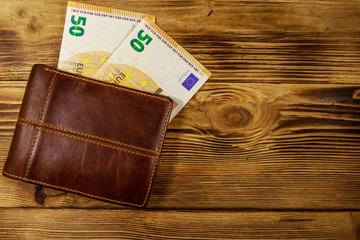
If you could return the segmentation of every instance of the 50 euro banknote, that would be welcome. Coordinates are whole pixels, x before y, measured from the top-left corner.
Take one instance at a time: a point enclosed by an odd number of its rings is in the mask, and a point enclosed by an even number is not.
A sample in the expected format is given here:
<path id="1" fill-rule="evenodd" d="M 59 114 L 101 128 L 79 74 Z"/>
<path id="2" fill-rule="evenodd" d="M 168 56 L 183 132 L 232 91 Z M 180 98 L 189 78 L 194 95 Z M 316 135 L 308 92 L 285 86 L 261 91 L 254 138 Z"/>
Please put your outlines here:
<path id="1" fill-rule="evenodd" d="M 147 14 L 140 13 L 116 9 L 69 1 L 67 7 L 63 36 L 60 52 L 58 68 L 65 71 L 82 75 L 87 77 L 91 77 L 107 59 L 125 37 Z M 149 15 L 153 22 L 156 16 Z"/>
<path id="2" fill-rule="evenodd" d="M 212 74 L 198 61 L 168 35 L 148 17 L 145 17 L 129 34 L 116 49 L 108 59 L 95 74 L 93 78 L 144 91 L 166 95 L 174 100 L 173 110 L 171 115 L 171 119 L 178 113 L 207 80 Z"/>

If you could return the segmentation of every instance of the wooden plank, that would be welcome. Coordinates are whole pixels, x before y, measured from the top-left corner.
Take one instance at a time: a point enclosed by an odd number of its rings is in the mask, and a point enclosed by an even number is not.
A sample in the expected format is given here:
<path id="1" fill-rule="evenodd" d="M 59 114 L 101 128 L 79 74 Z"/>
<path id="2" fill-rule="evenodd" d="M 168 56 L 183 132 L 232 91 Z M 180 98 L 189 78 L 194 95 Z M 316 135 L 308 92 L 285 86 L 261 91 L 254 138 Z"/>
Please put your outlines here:
<path id="1" fill-rule="evenodd" d="M 132 209 L 72 194 L 20 182 L 0 176 L 0 239 L 45 239 L 66 238 L 107 239 L 111 238 L 134 239 L 360 239 L 360 211 L 360 204 L 360 104 L 360 37 L 360 6 L 357 0 L 332 1 L 328 0 L 308 0 L 182 1 L 169 0 L 163 1 L 90 1 L 95 4 L 157 15 L 157 23 L 214 73 L 210 80 L 170 124 L 148 210 Z M 0 25 L 0 170 L 5 162 L 29 72 L 33 63 L 45 63 L 56 67 L 60 47 L 67 0 L 16 0 L 4 0 L 1 6 Z M 239 209 L 254 209 L 259 211 L 239 211 Z M 314 210 L 344 210 L 316 212 Z"/>
<path id="2" fill-rule="evenodd" d="M 360 86 L 328 84 L 250 84 L 208 83 L 195 96 L 173 121 L 169 126 L 153 191 L 149 204 L 149 208 L 189 208 L 292 209 L 359 209 L 360 189 Z M 13 207 L 39 206 L 52 207 L 116 207 L 118 206 L 48 189 L 41 191 L 33 186 L 5 178 L 0 176 L 0 206 Z M 1 146 L 0 151 L 0 169 L 5 161 L 23 92 L 23 83 L 14 81 L 9 82 L 3 81 L 0 86 L 8 94 L 1 94 L 0 125 Z M 43 204 L 34 197 L 42 194 L 46 196 Z"/>
<path id="3" fill-rule="evenodd" d="M 289 83 L 359 83 L 360 65 L 360 28 L 360 6 L 356 0 L 336 1 L 315 0 L 309 1 L 305 0 L 299 1 L 282 0 L 270 1 L 246 0 L 248 1 L 191 1 L 142 1 L 140 5 L 138 1 L 115 2 L 92 1 L 93 4 L 144 12 L 158 16 L 157 23 L 206 66 L 213 73 L 210 82 L 242 82 Z M 44 63 L 56 67 L 60 48 L 67 0 L 48 1 L 42 0 L 27 1 L 23 0 L 16 1 L 6 0 L 2 2 L 2 13 L 0 17 L 0 59 L 2 66 L 0 73 L 0 80 L 26 80 L 31 67 L 34 63 Z"/>
<path id="4" fill-rule="evenodd" d="M 353 226 L 360 223 L 352 218 L 349 212 L 326 212 L 320 213 L 314 212 L 310 213 L 298 212 L 253 212 L 191 211 L 187 212 L 175 211 L 142 211 L 120 210 L 86 210 L 72 209 L 68 210 L 38 209 L 0 209 L 0 237 L 8 239 L 52 239 L 63 238 L 108 239 L 112 238 L 123 239 L 355 239 L 357 233 Z"/>

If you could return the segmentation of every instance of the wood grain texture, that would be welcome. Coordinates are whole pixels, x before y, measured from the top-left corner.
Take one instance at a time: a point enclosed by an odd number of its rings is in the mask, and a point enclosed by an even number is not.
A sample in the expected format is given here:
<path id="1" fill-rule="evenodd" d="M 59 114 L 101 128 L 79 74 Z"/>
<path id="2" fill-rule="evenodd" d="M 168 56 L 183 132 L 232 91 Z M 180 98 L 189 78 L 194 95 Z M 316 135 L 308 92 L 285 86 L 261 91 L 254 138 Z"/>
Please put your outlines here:
<path id="1" fill-rule="evenodd" d="M 77 210 L 27 209 L 23 210 L 17 209 L 0 209 L 0 237 L 8 239 L 56 239 L 60 238 L 73 239 L 109 239 L 113 238 L 120 239 L 340 239 L 355 240 L 358 233 L 354 226 L 359 224 L 358 214 L 341 212 L 337 213 L 328 212 L 320 213 L 309 213 L 293 212 L 289 213 L 273 212 L 222 212 L 194 211 L 187 212 L 171 211 L 147 211 L 115 210 Z"/>
<path id="2" fill-rule="evenodd" d="M 284 84 L 251 84 L 207 83 L 171 123 L 168 129 L 157 175 L 149 204 L 149 208 L 168 208 L 201 209 L 219 208 L 238 209 L 360 209 L 360 100 L 359 96 L 360 86 L 351 85 Z M 1 177 L 0 194 L 8 197 L 0 199 L 1 205 L 9 207 L 38 206 L 74 206 L 82 207 L 117 206 L 71 194 L 63 194 L 59 191 L 49 190 L 49 197 L 40 205 L 34 201 L 36 187 L 26 184 L 21 184 Z M 4 102 L 9 101 L 0 110 L 3 117 L 0 121 L 2 139 L 4 144 L 1 150 L 1 167 L 5 160 L 23 91 L 23 83 L 14 81 L 9 82 L 3 81 L 0 85 L 0 89 L 6 89 L 9 84 L 15 86 L 6 90 Z M 33 197 L 29 198 L 28 191 L 32 192 Z"/>
<path id="3" fill-rule="evenodd" d="M 224 82 L 237 83 L 241 82 L 292 83 L 359 83 L 360 65 L 360 13 L 360 6 L 358 0 L 335 1 L 313 0 L 291 1 L 287 0 L 265 1 L 252 0 L 240 1 L 140 1 L 117 1 L 91 1 L 91 3 L 129 10 L 144 12 L 158 16 L 157 23 L 201 62 L 214 74 L 209 82 Z M 0 17 L 0 59 L 3 71 L 0 72 L 0 80 L 26 80 L 29 70 L 34 63 L 45 63 L 56 67 L 61 42 L 67 0 L 48 1 L 4 0 L 2 4 L 2 13 Z"/>
<path id="4" fill-rule="evenodd" d="M 207 0 L 185 1 L 170 0 L 164 1 L 119 1 L 108 0 L 104 1 L 86 1 L 87 3 L 148 13 L 157 16 L 157 23 L 214 74 L 169 126 L 148 210 L 137 210 L 76 195 L 20 182 L 0 176 L 0 239 L 48 239 L 63 238 L 108 239 L 112 238 L 135 239 L 360 239 L 360 10 L 360 2 L 356 0 L 271 0 L 217 1 Z M 41 62 L 56 67 L 60 48 L 67 0 L 15 0 L 2 0 L 0 14 L 0 170 L 6 159 L 29 73 L 33 64 Z M 247 212 L 243 209 L 257 210 Z"/>

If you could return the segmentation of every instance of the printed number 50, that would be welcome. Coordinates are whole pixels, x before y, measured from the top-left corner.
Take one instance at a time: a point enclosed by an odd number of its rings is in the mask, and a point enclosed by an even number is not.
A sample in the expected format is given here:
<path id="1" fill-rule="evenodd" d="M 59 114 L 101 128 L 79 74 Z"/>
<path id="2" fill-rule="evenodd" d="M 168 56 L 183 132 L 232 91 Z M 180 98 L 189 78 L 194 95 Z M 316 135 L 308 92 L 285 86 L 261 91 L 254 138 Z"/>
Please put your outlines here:
<path id="1" fill-rule="evenodd" d="M 74 26 L 70 27 L 69 31 L 71 35 L 79 37 L 83 35 L 84 33 L 84 28 L 83 28 L 80 26 Z M 84 17 L 78 17 L 77 21 L 75 18 L 74 14 L 71 18 L 71 20 L 72 24 L 77 25 L 82 24 L 82 26 L 85 26 L 86 22 L 86 18 Z"/>
<path id="2" fill-rule="evenodd" d="M 152 39 L 147 33 L 144 37 L 142 34 L 144 33 L 144 30 L 140 30 L 138 33 L 138 39 L 132 39 L 130 43 L 130 44 L 133 49 L 138 52 L 142 52 L 144 50 L 144 46 L 142 42 L 140 41 L 146 41 L 145 44 L 148 45 L 152 40 Z"/>

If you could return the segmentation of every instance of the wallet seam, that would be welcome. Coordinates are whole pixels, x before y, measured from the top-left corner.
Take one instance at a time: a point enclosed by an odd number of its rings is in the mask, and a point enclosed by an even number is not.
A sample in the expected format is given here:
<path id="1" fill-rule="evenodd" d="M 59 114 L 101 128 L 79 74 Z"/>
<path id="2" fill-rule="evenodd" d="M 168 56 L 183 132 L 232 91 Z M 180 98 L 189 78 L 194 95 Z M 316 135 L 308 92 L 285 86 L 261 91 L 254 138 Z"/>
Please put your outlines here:
<path id="1" fill-rule="evenodd" d="M 33 153 L 33 152 L 36 142 L 37 137 L 39 130 L 38 128 L 36 131 L 32 145 L 32 147 L 30 151 L 28 159 L 27 164 L 26 170 L 24 175 L 25 179 L 29 173 L 29 171 L 31 160 Z M 50 94 L 55 78 L 57 74 L 57 72 L 55 72 L 54 76 L 53 76 L 48 90 L 46 99 L 44 103 L 44 107 L 43 105 L 42 110 L 40 117 L 39 122 L 41 122 L 44 115 L 45 110 Z"/>
<path id="2" fill-rule="evenodd" d="M 63 72 L 59 72 L 58 70 L 54 70 L 46 67 L 44 68 L 48 71 L 55 72 L 61 75 L 69 76 L 69 77 L 89 82 L 95 84 L 102 85 L 107 87 L 111 87 L 116 89 L 133 93 L 140 95 L 143 95 L 148 97 L 160 99 L 160 100 L 168 102 L 170 105 L 170 101 L 168 99 L 144 93 L 129 89 L 126 89 L 122 87 L 114 85 L 111 85 L 106 83 L 102 83 L 91 79 L 85 78 L 78 76 L 71 75 Z"/>
<path id="3" fill-rule="evenodd" d="M 27 123 L 21 122 L 16 122 L 21 125 L 26 126 L 37 129 L 37 131 L 43 131 L 60 135 L 72 138 L 83 141 L 92 143 L 103 146 L 115 149 L 124 151 L 125 152 L 131 153 L 142 156 L 150 158 L 156 158 L 159 156 L 157 154 L 155 157 L 153 156 L 144 154 L 124 149 L 124 148 L 113 146 L 112 145 L 98 142 L 94 141 L 96 140 L 91 140 L 86 138 L 75 135 L 68 134 L 60 132 L 55 130 L 51 130 L 44 127 L 33 126 L 33 125 Z"/>
<path id="4" fill-rule="evenodd" d="M 167 119 L 168 119 L 171 108 L 171 105 L 169 101 L 168 109 L 164 122 L 161 136 L 159 142 L 158 146 L 156 150 L 157 154 L 160 154 L 160 149 L 161 143 L 163 140 L 163 139 L 165 132 Z"/>
<path id="5" fill-rule="evenodd" d="M 156 157 L 153 166 L 151 174 L 148 188 L 143 205 L 145 205 L 145 203 L 148 197 L 150 192 L 153 179 L 158 160 L 160 153 L 159 151 L 156 155 Z M 164 134 L 165 134 L 166 124 L 170 111 L 171 107 L 171 104 L 169 104 L 167 113 L 165 119 L 163 128 L 161 137 L 159 142 L 158 149 L 160 148 Z"/>
<path id="6" fill-rule="evenodd" d="M 130 205 L 139 207 L 143 207 L 146 201 L 144 201 L 141 205 L 127 202 L 120 201 L 113 199 L 103 197 L 80 191 L 70 188 L 60 186 L 51 184 L 36 180 L 25 177 L 23 177 L 8 173 L 3 170 L 2 173 L 9 176 L 22 180 L 26 182 L 31 182 L 59 189 L 72 192 L 99 199 L 117 203 Z"/>
<path id="7" fill-rule="evenodd" d="M 54 130 L 60 130 L 77 135 L 85 137 L 94 138 L 102 141 L 106 141 L 115 144 L 122 145 L 129 148 L 133 148 L 139 150 L 151 152 L 151 153 L 156 154 L 158 153 L 158 151 L 154 151 L 150 149 L 143 148 L 124 143 L 110 139 L 97 136 L 81 132 L 67 128 L 65 128 L 47 123 L 44 122 L 34 121 L 27 119 L 19 117 L 18 123 L 19 122 L 25 122 L 29 124 L 38 125 L 39 125 L 44 128 L 50 128 Z"/>

